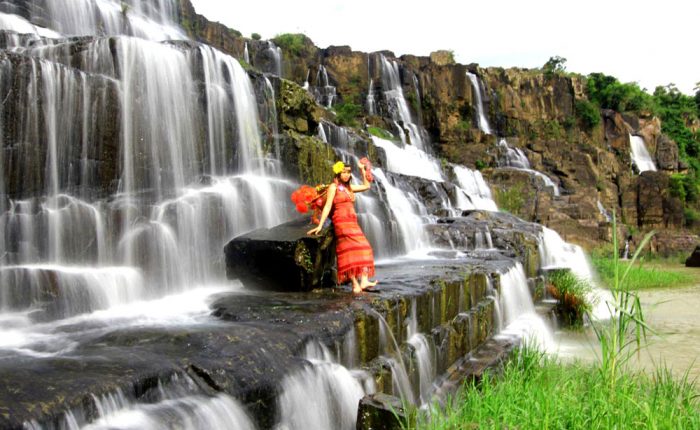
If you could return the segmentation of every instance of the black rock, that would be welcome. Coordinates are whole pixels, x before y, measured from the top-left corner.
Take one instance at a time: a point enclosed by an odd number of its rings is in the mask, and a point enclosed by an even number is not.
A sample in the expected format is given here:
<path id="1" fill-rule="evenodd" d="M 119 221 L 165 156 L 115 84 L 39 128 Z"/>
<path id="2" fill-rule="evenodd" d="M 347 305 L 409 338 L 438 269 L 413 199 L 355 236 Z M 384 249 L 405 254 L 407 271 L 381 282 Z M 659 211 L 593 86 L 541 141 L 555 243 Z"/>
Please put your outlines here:
<path id="1" fill-rule="evenodd" d="M 700 246 L 696 246 L 696 247 L 690 256 L 686 259 L 685 264 L 686 267 L 700 267 Z"/>
<path id="2" fill-rule="evenodd" d="M 335 265 L 335 239 L 331 228 L 325 228 L 319 236 L 309 236 L 305 233 L 313 227 L 305 218 L 277 226 L 271 229 L 260 229 L 235 238 L 224 247 L 226 262 L 226 271 L 228 279 L 239 279 L 247 286 L 259 289 L 278 291 L 309 291 L 317 288 L 334 286 L 336 277 L 333 272 Z"/>

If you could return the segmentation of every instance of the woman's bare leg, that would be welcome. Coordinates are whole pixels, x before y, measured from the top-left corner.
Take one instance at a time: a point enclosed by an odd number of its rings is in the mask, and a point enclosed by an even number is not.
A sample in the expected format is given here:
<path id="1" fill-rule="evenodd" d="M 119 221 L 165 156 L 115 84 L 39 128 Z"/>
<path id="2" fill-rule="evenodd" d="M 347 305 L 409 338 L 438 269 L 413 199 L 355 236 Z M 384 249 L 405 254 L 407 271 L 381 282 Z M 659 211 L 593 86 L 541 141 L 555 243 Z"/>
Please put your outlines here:
<path id="1" fill-rule="evenodd" d="M 361 278 L 360 289 L 362 290 L 373 287 L 377 285 L 378 281 L 369 281 L 367 274 L 363 273 Z"/>
<path id="2" fill-rule="evenodd" d="M 359 283 L 358 284 L 357 278 L 353 276 L 351 278 L 353 289 L 353 293 L 359 293 L 363 290 L 362 289 Z"/>

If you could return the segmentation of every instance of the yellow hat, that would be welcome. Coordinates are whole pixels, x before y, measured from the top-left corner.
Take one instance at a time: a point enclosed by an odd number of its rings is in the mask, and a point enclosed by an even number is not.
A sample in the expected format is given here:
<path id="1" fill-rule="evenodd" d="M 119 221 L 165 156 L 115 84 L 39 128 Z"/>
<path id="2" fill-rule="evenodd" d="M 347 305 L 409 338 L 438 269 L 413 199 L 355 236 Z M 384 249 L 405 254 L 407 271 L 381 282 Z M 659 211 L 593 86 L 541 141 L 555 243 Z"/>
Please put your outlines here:
<path id="1" fill-rule="evenodd" d="M 334 173 L 336 175 L 340 173 L 345 169 L 345 164 L 341 161 L 339 161 L 335 163 L 332 168 Z"/>

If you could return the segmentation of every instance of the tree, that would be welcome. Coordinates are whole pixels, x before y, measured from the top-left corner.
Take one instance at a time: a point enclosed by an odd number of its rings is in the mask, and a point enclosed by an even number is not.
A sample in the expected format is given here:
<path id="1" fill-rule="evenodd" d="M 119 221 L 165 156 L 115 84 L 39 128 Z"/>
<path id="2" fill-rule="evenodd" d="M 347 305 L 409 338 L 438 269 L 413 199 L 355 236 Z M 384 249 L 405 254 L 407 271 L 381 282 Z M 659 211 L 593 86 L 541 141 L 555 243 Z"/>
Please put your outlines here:
<path id="1" fill-rule="evenodd" d="M 550 57 L 550 58 L 542 67 L 544 74 L 547 78 L 551 78 L 556 74 L 564 73 L 566 69 L 565 64 L 567 61 L 567 59 L 559 56 Z"/>

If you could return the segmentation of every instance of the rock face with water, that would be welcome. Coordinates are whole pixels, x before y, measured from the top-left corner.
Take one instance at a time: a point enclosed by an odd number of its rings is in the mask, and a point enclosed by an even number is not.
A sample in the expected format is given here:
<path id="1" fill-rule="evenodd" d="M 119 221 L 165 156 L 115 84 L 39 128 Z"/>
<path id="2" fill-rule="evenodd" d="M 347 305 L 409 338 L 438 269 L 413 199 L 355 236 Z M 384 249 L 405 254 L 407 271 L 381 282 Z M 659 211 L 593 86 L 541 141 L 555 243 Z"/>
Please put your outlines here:
<path id="1" fill-rule="evenodd" d="M 240 236 L 234 239 L 223 248 L 226 258 L 226 274 L 231 279 L 238 279 L 252 288 L 267 289 L 286 291 L 308 291 L 318 288 L 334 286 L 335 282 L 335 274 L 332 268 L 335 261 L 335 241 L 331 229 L 327 228 L 317 237 L 310 237 L 305 233 L 314 226 L 306 218 L 277 226 L 271 229 L 261 229 Z"/>

